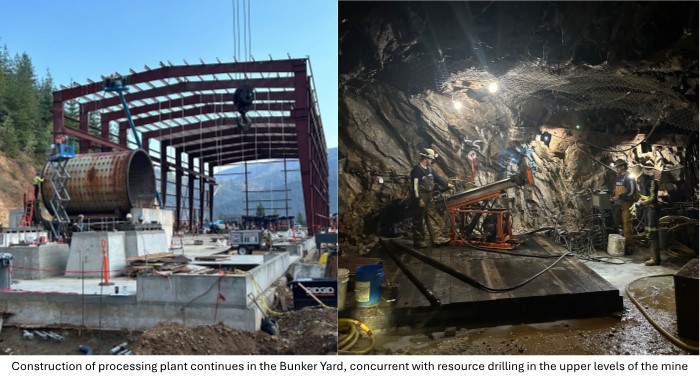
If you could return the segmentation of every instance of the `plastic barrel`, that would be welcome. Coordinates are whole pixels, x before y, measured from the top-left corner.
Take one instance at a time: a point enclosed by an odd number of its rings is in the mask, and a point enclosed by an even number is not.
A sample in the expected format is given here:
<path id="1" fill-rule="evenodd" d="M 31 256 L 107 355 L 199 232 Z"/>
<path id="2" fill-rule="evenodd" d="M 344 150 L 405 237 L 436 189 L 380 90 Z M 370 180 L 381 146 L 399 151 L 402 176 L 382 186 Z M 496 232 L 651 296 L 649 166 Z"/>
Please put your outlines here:
<path id="1" fill-rule="evenodd" d="M 625 252 L 625 239 L 622 235 L 616 234 L 610 234 L 608 237 L 608 242 L 607 251 L 609 255 L 614 256 L 624 256 Z"/>
<path id="2" fill-rule="evenodd" d="M 12 263 L 13 255 L 8 253 L 0 253 L 0 290 L 10 289 L 11 285 L 11 276 L 10 272 Z"/>
<path id="3" fill-rule="evenodd" d="M 375 306 L 379 303 L 380 297 L 383 274 L 383 265 L 365 265 L 357 267 L 356 272 L 355 292 L 356 302 L 358 307 L 371 307 Z"/>
<path id="4" fill-rule="evenodd" d="M 344 268 L 339 268 L 337 273 L 338 287 L 338 310 L 343 310 L 345 306 L 345 299 L 347 291 L 347 286 L 349 279 L 349 270 Z"/>

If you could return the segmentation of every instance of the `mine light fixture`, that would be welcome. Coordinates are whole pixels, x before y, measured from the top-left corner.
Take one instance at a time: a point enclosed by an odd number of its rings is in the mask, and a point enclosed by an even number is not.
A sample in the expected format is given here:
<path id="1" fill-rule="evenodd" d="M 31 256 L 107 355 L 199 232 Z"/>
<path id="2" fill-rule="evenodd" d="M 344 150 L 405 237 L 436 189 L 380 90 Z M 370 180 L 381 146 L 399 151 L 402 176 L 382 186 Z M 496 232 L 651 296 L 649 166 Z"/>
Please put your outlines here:
<path id="1" fill-rule="evenodd" d="M 552 137 L 551 133 L 545 131 L 540 135 L 540 139 L 548 148 L 551 141 L 551 137 Z"/>
<path id="2" fill-rule="evenodd" d="M 494 94 L 498 91 L 499 87 L 497 82 L 495 81 L 493 81 L 488 85 L 488 89 L 489 93 Z"/>
<path id="3" fill-rule="evenodd" d="M 455 94 L 457 93 L 453 93 L 452 96 L 452 100 L 453 106 L 455 110 L 461 110 L 463 106 L 462 102 L 458 99 L 455 98 Z"/>

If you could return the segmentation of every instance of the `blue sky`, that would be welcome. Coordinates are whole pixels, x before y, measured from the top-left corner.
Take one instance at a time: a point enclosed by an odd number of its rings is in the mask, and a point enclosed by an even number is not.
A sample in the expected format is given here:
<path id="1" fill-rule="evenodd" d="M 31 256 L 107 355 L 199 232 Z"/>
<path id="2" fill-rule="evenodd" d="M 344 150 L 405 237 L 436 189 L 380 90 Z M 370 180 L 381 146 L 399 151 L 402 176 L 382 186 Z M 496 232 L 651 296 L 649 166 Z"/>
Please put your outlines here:
<path id="1" fill-rule="evenodd" d="M 0 10 L 0 46 L 6 46 L 11 54 L 26 52 L 32 60 L 38 78 L 45 78 L 48 69 L 55 85 L 69 85 L 72 80 L 84 84 L 87 78 L 98 81 L 100 76 L 115 72 L 128 73 L 129 68 L 142 72 L 145 65 L 155 69 L 160 61 L 183 65 L 183 59 L 190 63 L 214 63 L 217 57 L 222 61 L 232 61 L 234 54 L 233 4 L 238 2 L 241 13 L 245 0 L 204 0 L 196 1 L 174 0 L 68 0 L 64 1 L 46 0 L 3 1 Z M 338 65 L 337 2 L 318 0 L 250 0 L 250 51 L 256 60 L 277 59 L 310 57 L 328 147 L 337 147 L 337 73 Z M 241 23 L 239 61 L 244 60 L 243 27 Z"/>

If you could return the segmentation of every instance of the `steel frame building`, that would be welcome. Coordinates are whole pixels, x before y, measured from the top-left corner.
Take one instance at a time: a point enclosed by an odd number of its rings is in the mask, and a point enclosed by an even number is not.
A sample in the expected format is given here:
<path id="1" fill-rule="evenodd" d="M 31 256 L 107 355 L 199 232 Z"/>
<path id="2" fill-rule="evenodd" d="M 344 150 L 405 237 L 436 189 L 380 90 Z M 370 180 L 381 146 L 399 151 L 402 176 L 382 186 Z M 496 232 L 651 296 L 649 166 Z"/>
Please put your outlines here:
<path id="1" fill-rule="evenodd" d="M 209 218 L 213 218 L 215 181 L 213 167 L 267 159 L 299 159 L 308 231 L 312 233 L 329 226 L 328 166 L 325 139 L 309 59 L 289 59 L 264 61 L 189 64 L 177 65 L 160 63 L 160 67 L 137 72 L 132 69 L 128 75 L 116 74 L 127 79 L 129 88 L 125 95 L 133 121 L 142 143 L 154 162 L 163 208 L 174 208 L 177 230 L 186 219 L 191 230 L 195 221 L 202 223 L 208 206 Z M 79 143 L 79 153 L 131 150 L 137 147 L 127 116 L 117 93 L 103 90 L 103 83 L 89 80 L 84 86 L 76 83 L 53 93 L 54 135 L 63 134 L 74 136 Z M 233 103 L 233 94 L 243 83 L 255 88 L 255 100 L 247 115 L 253 123 L 248 129 L 239 124 L 240 115 Z M 169 174 L 174 170 L 175 194 L 168 192 Z M 71 122 L 70 115 L 76 115 L 76 121 Z M 182 216 L 183 209 L 189 213 Z"/>

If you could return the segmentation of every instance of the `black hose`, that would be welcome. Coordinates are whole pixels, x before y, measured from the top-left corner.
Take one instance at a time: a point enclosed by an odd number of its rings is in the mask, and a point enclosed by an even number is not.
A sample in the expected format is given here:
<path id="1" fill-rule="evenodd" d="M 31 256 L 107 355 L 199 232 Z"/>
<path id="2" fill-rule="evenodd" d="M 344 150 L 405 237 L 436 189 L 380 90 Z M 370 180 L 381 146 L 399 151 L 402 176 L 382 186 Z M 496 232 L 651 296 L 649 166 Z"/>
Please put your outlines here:
<path id="1" fill-rule="evenodd" d="M 429 301 L 432 307 L 441 307 L 441 301 L 435 296 L 433 292 L 426 287 L 415 275 L 415 274 L 408 269 L 398 258 L 394 253 L 389 250 L 384 240 L 380 238 L 379 242 L 382 247 L 389 255 L 392 259 L 402 271 L 408 278 Z"/>
<path id="2" fill-rule="evenodd" d="M 483 291 L 496 293 L 512 291 L 532 281 L 558 263 L 566 254 L 561 256 L 549 266 L 539 272 L 533 276 L 514 286 L 503 288 L 494 288 L 487 286 L 460 272 L 440 262 L 433 259 L 418 251 L 398 242 L 391 240 L 392 244 L 405 250 L 410 255 L 415 257 L 431 266 L 452 276 L 474 287 Z"/>
<path id="3" fill-rule="evenodd" d="M 456 228 L 454 222 L 450 219 L 450 224 L 454 232 L 465 245 L 474 249 L 482 251 L 495 253 L 504 254 L 512 256 L 518 256 L 534 258 L 552 258 L 559 257 L 556 255 L 538 255 L 504 251 L 495 249 L 487 248 L 476 246 L 471 243 L 471 234 L 466 240 L 463 236 Z M 552 229 L 556 230 L 556 227 L 543 227 L 523 234 L 526 235 L 536 233 L 541 231 L 552 230 Z M 443 202 L 446 207 L 445 197 L 441 194 Z M 470 227 L 468 230 L 470 234 L 474 227 Z M 567 253 L 563 255 L 567 255 L 571 253 Z M 475 221 L 476 217 L 472 220 Z"/>

